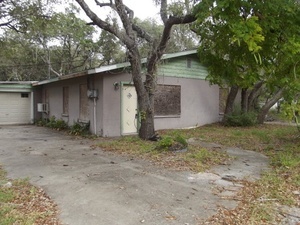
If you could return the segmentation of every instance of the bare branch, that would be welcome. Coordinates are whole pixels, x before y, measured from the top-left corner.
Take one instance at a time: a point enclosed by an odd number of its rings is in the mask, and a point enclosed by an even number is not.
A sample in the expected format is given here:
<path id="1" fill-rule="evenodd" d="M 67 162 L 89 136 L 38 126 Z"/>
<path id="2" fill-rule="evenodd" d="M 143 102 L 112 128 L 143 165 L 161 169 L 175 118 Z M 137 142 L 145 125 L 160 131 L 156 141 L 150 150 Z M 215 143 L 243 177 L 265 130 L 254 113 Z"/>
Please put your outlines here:
<path id="1" fill-rule="evenodd" d="M 167 42 L 169 41 L 171 32 L 173 25 L 182 24 L 187 24 L 195 21 L 196 19 L 196 17 L 192 15 L 185 15 L 187 16 L 179 17 L 171 17 L 165 21 L 165 24 L 163 32 L 160 43 L 158 44 L 157 48 L 149 59 L 148 63 L 149 65 L 150 66 L 148 68 L 154 67 L 150 65 L 152 64 L 155 65 L 158 60 L 160 60 L 167 46 Z M 148 70 L 148 73 L 150 73 L 153 72 Z"/>
<path id="2" fill-rule="evenodd" d="M 106 7 L 107 6 L 115 10 L 116 10 L 116 8 L 114 4 L 113 4 L 111 0 L 110 3 L 101 3 L 97 0 L 95 0 L 96 5 L 100 6 L 101 7 Z"/>
<path id="3" fill-rule="evenodd" d="M 126 7 L 125 6 L 122 0 L 116 0 L 115 3 L 117 12 L 121 20 L 127 35 L 131 38 L 134 38 L 134 34 L 132 28 L 132 14 L 127 15 L 128 11 L 126 10 L 130 8 Z"/>
<path id="4" fill-rule="evenodd" d="M 136 30 L 137 35 L 142 38 L 146 40 L 146 41 L 151 43 L 152 41 L 153 43 L 153 39 L 151 35 L 147 33 L 147 32 L 137 25 L 135 24 L 133 24 L 132 27 L 135 32 Z"/>
<path id="5" fill-rule="evenodd" d="M 128 15 L 130 20 L 132 20 L 134 18 L 134 14 L 133 10 L 132 10 L 128 7 L 125 5 L 124 6 L 126 11 Z"/>
<path id="6" fill-rule="evenodd" d="M 160 13 L 161 18 L 164 24 L 166 24 L 168 18 L 167 9 L 167 0 L 161 0 L 161 4 Z"/>
<path id="7" fill-rule="evenodd" d="M 13 30 L 17 32 L 18 33 L 26 33 L 18 29 L 14 26 L 10 24 L 7 25 L 8 28 Z"/>
<path id="8" fill-rule="evenodd" d="M 76 0 L 77 2 L 85 12 L 88 17 L 92 20 L 92 23 L 87 23 L 91 25 L 96 25 L 102 29 L 107 31 L 111 33 L 120 39 L 124 39 L 123 38 L 120 32 L 113 27 L 115 26 L 113 26 L 99 18 L 89 7 L 84 0 Z"/>
<path id="9" fill-rule="evenodd" d="M 12 20 L 2 23 L 0 23 L 0 27 L 3 26 L 7 26 L 14 21 Z"/>

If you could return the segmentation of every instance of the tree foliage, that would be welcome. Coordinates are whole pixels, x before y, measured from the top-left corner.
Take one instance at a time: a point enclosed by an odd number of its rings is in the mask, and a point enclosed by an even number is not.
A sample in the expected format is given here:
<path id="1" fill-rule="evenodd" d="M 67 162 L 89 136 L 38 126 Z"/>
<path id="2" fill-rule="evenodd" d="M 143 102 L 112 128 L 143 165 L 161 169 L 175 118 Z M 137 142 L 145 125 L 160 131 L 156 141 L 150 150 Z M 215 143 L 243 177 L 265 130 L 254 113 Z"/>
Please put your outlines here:
<path id="1" fill-rule="evenodd" d="M 240 88 L 242 95 L 242 110 L 247 111 L 253 109 L 252 104 L 255 102 L 252 100 L 260 95 L 260 90 L 264 89 L 263 93 L 268 93 L 265 96 L 265 103 L 259 112 L 258 121 L 262 122 L 266 114 L 273 104 L 284 96 L 292 96 L 295 92 L 299 91 L 300 31 L 300 10 L 299 3 L 294 0 L 277 0 L 267 1 L 253 0 L 219 1 L 210 0 L 200 2 L 195 8 L 197 15 L 197 24 L 195 27 L 201 38 L 201 44 L 199 48 L 199 55 L 201 59 L 209 68 L 209 80 L 213 83 L 229 87 L 236 93 L 236 87 Z M 232 97 L 231 101 L 227 101 L 228 104 L 233 104 Z M 232 110 L 232 105 L 227 107 Z M 226 113 L 230 113 L 229 109 Z"/>
<path id="2" fill-rule="evenodd" d="M 40 80 L 50 78 L 80 71 L 99 65 L 98 48 L 98 44 L 92 39 L 95 32 L 93 27 L 87 26 L 85 21 L 75 16 L 78 9 L 72 5 L 63 13 L 53 13 L 48 16 L 36 17 L 31 19 L 31 23 L 26 25 L 24 32 L 17 31 L 14 29 L 3 29 L 0 41 L 3 49 L 0 53 L 0 67 L 2 80 Z"/>
<path id="3" fill-rule="evenodd" d="M 53 12 L 52 4 L 54 4 L 58 1 L 54 0 L 38 0 L 34 1 L 28 0 L 2 0 L 0 3 L 0 28 L 6 28 L 14 30 L 18 32 L 26 32 L 27 28 L 37 21 L 38 18 L 43 18 L 50 17 Z"/>

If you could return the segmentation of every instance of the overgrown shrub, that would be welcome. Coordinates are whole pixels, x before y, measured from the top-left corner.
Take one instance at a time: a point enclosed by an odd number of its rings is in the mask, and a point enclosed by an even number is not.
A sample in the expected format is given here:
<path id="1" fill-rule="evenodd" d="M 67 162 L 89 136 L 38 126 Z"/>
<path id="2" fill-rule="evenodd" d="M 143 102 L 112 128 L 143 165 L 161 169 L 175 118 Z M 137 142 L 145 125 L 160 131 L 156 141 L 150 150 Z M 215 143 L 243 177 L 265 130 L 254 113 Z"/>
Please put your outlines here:
<path id="1" fill-rule="evenodd" d="M 158 148 L 162 149 L 166 149 L 172 146 L 172 145 L 174 141 L 172 137 L 170 136 L 165 136 L 160 139 L 162 140 L 159 140 L 158 144 Z"/>
<path id="2" fill-rule="evenodd" d="M 60 119 L 56 119 L 55 116 L 53 116 L 49 118 L 49 122 L 46 125 L 46 126 L 51 128 L 54 129 L 59 130 L 63 130 L 68 128 L 68 125 L 64 120 Z"/>
<path id="3" fill-rule="evenodd" d="M 243 113 L 239 111 L 234 111 L 233 113 L 225 116 L 225 118 L 224 125 L 226 126 L 243 127 L 252 126 L 256 124 L 257 122 L 257 114 L 253 112 L 247 112 Z"/>
<path id="4" fill-rule="evenodd" d="M 188 142 L 187 141 L 183 136 L 179 135 L 178 134 L 175 138 L 175 141 L 181 144 L 182 146 L 187 147 L 188 146 Z"/>
<path id="5" fill-rule="evenodd" d="M 168 136 L 162 137 L 159 141 L 157 145 L 157 149 L 163 150 L 167 150 L 174 151 L 185 149 L 188 145 L 188 144 L 185 138 L 179 135 L 177 135 L 174 137 Z"/>
<path id="6" fill-rule="evenodd" d="M 89 128 L 90 124 L 88 123 L 83 123 L 75 122 L 71 127 L 70 125 L 70 129 L 69 133 L 73 135 L 78 135 L 82 136 L 90 134 L 89 133 Z"/>
<path id="7" fill-rule="evenodd" d="M 38 120 L 36 120 L 35 124 L 38 126 L 46 126 L 49 121 L 50 120 L 46 118 L 42 118 Z"/>
<path id="8" fill-rule="evenodd" d="M 37 121 L 36 124 L 39 126 L 43 126 L 58 130 L 63 130 L 68 129 L 68 125 L 64 120 L 60 119 L 56 119 L 56 118 L 57 117 L 53 116 L 49 118 L 43 118 Z"/>

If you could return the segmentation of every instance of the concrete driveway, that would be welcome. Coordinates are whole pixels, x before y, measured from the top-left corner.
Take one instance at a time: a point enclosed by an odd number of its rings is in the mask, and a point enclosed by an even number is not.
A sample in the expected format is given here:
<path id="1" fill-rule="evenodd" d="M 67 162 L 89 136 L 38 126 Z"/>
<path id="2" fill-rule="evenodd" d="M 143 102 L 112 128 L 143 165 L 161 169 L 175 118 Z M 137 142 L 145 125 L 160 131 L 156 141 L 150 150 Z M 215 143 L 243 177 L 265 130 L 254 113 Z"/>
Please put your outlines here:
<path id="1" fill-rule="evenodd" d="M 156 167 L 147 162 L 117 155 L 92 148 L 93 141 L 70 136 L 45 128 L 33 126 L 1 126 L 0 131 L 0 162 L 8 172 L 8 176 L 12 178 L 23 178 L 28 177 L 33 184 L 42 187 L 51 198 L 58 204 L 61 220 L 64 224 L 77 225 L 108 225 L 130 225 L 143 224 L 156 225 L 181 224 L 185 225 L 199 224 L 199 220 L 208 218 L 217 212 L 217 206 L 224 206 L 228 208 L 234 208 L 238 203 L 227 198 L 233 195 L 240 187 L 227 178 L 257 177 L 263 169 L 267 168 L 267 157 L 257 153 L 233 149 L 229 150 L 238 157 L 232 164 L 216 167 L 209 173 L 194 174 L 190 172 L 176 172 Z M 222 187 L 223 192 L 218 195 L 213 194 L 218 187 Z"/>

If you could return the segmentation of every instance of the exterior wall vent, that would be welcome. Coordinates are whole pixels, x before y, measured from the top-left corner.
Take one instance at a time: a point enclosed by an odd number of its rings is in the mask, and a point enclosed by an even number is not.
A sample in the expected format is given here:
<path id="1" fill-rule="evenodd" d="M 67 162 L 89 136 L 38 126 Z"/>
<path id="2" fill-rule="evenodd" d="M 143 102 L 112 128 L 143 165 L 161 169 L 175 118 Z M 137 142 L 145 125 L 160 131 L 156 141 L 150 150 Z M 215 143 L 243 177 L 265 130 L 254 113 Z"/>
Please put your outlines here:
<path id="1" fill-rule="evenodd" d="M 49 109 L 48 103 L 38 103 L 37 106 L 37 111 L 40 112 L 48 113 Z"/>

